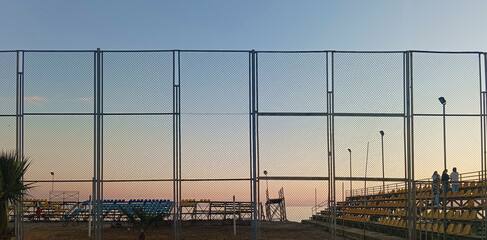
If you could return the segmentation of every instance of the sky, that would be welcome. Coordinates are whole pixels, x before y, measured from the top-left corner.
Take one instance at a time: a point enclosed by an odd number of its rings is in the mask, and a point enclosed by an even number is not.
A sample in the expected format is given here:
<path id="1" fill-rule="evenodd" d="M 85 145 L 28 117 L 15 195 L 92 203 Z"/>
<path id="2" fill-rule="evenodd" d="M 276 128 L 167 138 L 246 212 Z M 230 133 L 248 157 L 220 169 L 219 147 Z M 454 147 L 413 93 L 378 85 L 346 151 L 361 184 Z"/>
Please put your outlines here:
<path id="1" fill-rule="evenodd" d="M 483 26 L 483 10 L 487 4 L 483 1 L 347 1 L 234 1 L 94 1 L 51 1 L 5 1 L 1 10 L 0 23 L 3 36 L 0 40 L 1 49 L 120 49 L 245 49 L 268 50 L 397 50 L 414 49 L 437 50 L 485 50 L 486 33 L 481 30 Z"/>
<path id="2" fill-rule="evenodd" d="M 5 1 L 0 10 L 0 50 L 95 50 L 207 49 L 214 50 L 337 50 L 400 51 L 407 50 L 486 51 L 487 33 L 481 30 L 484 26 L 483 11 L 487 6 L 484 1 L 181 1 Z M 249 147 L 248 142 L 248 53 L 215 54 L 182 52 L 181 56 L 183 177 L 194 178 L 248 178 Z M 104 116 L 105 179 L 172 178 L 172 118 L 168 116 Z M 25 112 L 30 113 L 53 113 L 60 112 L 91 113 L 93 108 L 93 53 L 61 53 L 53 54 L 26 52 L 25 57 Z M 31 179 L 51 179 L 49 172 L 56 171 L 56 179 L 90 179 L 92 175 L 93 119 L 89 116 L 25 116 L 25 152 L 33 160 Z M 172 112 L 172 52 L 134 54 L 104 53 L 104 111 L 109 113 L 126 112 Z M 402 54 L 377 55 L 337 53 L 335 57 L 335 111 L 345 113 L 370 112 L 402 113 Z M 260 117 L 259 124 L 261 170 L 265 169 L 273 176 L 322 176 L 327 174 L 326 157 L 326 117 Z M 317 112 L 326 110 L 325 55 L 321 53 L 282 55 L 261 53 L 259 57 L 259 108 L 263 111 Z M 417 54 L 414 59 L 415 79 L 415 112 L 420 113 L 442 113 L 436 97 L 445 96 L 449 113 L 477 114 L 479 109 L 478 56 L 474 54 L 450 55 Z M 366 144 L 370 142 L 368 176 L 381 176 L 380 129 L 385 131 L 386 177 L 401 177 L 404 172 L 402 118 L 357 118 L 335 117 L 337 176 L 349 176 L 348 148 L 353 149 L 354 176 L 365 176 Z M 448 117 L 448 158 L 463 172 L 480 170 L 479 117 Z M 441 117 L 417 117 L 415 124 L 417 178 L 428 177 L 432 171 L 442 169 L 442 138 Z M 197 183 L 183 184 L 183 198 L 229 200 L 234 193 L 241 201 L 249 198 L 248 182 L 230 183 Z M 113 198 L 172 198 L 172 185 L 166 182 L 155 183 L 105 184 L 106 196 Z M 14 114 L 15 108 L 15 54 L 3 53 L 0 58 L 0 114 Z M 327 183 L 323 182 L 274 182 L 269 183 L 274 194 L 282 185 L 290 196 L 287 202 L 294 205 L 308 205 L 314 203 L 314 189 L 318 188 L 319 202 L 326 200 Z M 3 116 L 0 120 L 2 145 L 13 147 L 15 142 L 15 119 Z M 89 184 L 55 184 L 56 190 L 79 190 L 85 199 L 92 188 Z M 44 198 L 52 185 L 40 183 L 34 194 Z M 362 187 L 362 183 L 356 182 L 354 188 Z"/>

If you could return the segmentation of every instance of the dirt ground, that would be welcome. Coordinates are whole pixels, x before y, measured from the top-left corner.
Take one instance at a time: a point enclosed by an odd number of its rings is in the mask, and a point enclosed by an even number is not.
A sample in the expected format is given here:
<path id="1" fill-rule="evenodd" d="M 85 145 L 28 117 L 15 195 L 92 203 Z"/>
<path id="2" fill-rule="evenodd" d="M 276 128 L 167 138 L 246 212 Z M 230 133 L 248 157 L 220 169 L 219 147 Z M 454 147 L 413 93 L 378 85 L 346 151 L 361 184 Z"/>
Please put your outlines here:
<path id="1" fill-rule="evenodd" d="M 322 228 L 310 225 L 293 222 L 265 222 L 261 224 L 260 239 L 267 240 L 278 240 L 285 239 L 289 240 L 294 239 L 298 240 L 303 239 L 307 240 L 318 239 L 329 239 L 328 232 L 325 232 Z M 93 238 L 88 236 L 88 231 L 86 222 L 75 226 L 68 226 L 64 227 L 61 223 L 25 223 L 25 240 L 49 240 L 53 239 L 68 240 L 86 240 Z M 237 226 L 237 236 L 233 235 L 233 226 L 183 226 L 181 239 L 202 240 L 208 239 L 215 240 L 231 240 L 250 239 L 251 231 L 251 226 Z M 134 229 L 121 228 L 113 227 L 108 224 L 104 226 L 103 239 L 110 240 L 133 240 L 138 239 L 139 231 Z M 149 230 L 147 239 L 155 240 L 174 239 L 172 226 L 160 226 Z"/>

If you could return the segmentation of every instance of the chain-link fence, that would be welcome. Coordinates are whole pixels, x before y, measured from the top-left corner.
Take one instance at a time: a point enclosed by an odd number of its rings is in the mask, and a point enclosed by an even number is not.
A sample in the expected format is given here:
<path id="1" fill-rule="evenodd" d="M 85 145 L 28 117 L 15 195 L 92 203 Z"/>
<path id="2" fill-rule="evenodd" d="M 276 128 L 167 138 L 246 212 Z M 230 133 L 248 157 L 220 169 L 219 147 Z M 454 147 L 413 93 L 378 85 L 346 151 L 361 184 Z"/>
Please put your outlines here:
<path id="1" fill-rule="evenodd" d="M 427 209 L 422 195 L 430 180 L 415 183 L 414 179 L 429 179 L 433 172 L 456 167 L 461 173 L 478 171 L 479 181 L 485 181 L 486 138 L 485 53 L 381 52 L 308 51 L 304 52 L 235 51 L 4 51 L 0 53 L 0 147 L 5 150 L 15 150 L 31 159 L 31 165 L 23 181 L 34 183 L 36 187 L 25 196 L 23 209 L 11 209 L 18 238 L 35 238 L 33 228 L 25 225 L 37 221 L 66 221 L 70 219 L 92 223 L 95 240 L 103 238 L 108 225 L 126 220 L 119 208 L 135 206 L 164 214 L 175 240 L 184 236 L 187 222 L 194 220 L 224 220 L 238 218 L 239 233 L 252 238 L 268 234 L 260 225 L 265 220 L 285 220 L 322 219 L 333 238 L 350 227 L 363 229 L 364 236 L 369 231 L 385 231 L 383 222 L 395 220 L 408 227 L 398 231 L 411 240 L 427 236 L 427 230 L 415 228 L 416 223 L 429 224 L 421 214 Z M 479 220 L 472 226 L 476 235 L 485 237 L 485 192 L 470 208 L 477 211 Z M 397 205 L 384 207 L 384 203 L 393 204 L 391 197 L 397 200 Z M 447 105 L 439 103 L 438 97 L 446 98 Z M 441 224 L 445 225 L 457 223 L 446 219 Z M 464 207 L 463 201 L 450 209 Z M 36 211 L 38 206 L 44 210 L 39 215 Z"/>

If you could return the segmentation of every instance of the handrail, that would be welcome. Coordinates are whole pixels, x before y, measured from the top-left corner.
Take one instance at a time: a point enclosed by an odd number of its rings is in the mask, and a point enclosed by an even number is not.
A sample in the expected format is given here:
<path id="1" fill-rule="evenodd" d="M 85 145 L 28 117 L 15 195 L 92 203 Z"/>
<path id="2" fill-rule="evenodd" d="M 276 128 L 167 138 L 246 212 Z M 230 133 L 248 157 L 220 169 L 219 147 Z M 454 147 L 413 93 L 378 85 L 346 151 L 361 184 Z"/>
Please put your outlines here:
<path id="1" fill-rule="evenodd" d="M 312 215 L 316 215 L 317 212 L 319 208 L 321 208 L 325 206 L 327 206 L 328 202 L 329 201 L 326 201 L 322 202 L 318 204 L 317 205 L 312 207 Z"/>
<path id="2" fill-rule="evenodd" d="M 381 185 L 366 188 L 352 189 L 352 191 L 348 190 L 346 192 L 346 197 L 361 195 L 360 196 L 368 195 L 372 194 L 372 195 L 380 193 L 378 192 L 388 192 L 392 190 L 396 190 L 402 188 L 406 188 L 406 184 L 403 182 L 398 182 L 391 184 L 385 185 L 385 191 Z M 474 172 L 459 173 L 459 181 L 481 181 L 482 171 L 472 171 Z M 415 180 L 416 181 L 432 181 L 431 177 L 427 178 L 426 178 Z M 483 171 L 487 173 L 487 170 Z"/>

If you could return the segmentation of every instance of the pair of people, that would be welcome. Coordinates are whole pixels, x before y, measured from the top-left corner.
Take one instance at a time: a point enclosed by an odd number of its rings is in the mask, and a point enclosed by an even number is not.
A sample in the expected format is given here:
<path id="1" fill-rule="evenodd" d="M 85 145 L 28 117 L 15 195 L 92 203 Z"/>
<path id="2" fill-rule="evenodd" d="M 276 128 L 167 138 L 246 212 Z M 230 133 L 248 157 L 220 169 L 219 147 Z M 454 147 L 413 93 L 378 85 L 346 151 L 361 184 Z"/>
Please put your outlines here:
<path id="1" fill-rule="evenodd" d="M 446 195 L 449 190 L 449 184 L 450 176 L 448 175 L 448 171 L 449 170 L 445 169 L 442 174 L 441 178 L 437 171 L 435 171 L 432 177 L 433 179 L 432 191 L 435 196 L 434 205 L 438 205 L 439 201 L 439 189 L 440 179 L 443 187 L 442 191 L 446 199 Z M 452 190 L 458 192 L 459 188 L 458 177 L 458 173 L 456 167 L 454 167 L 452 172 L 451 175 L 452 186 Z"/>

